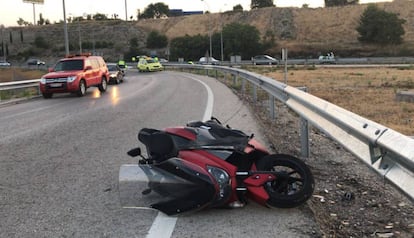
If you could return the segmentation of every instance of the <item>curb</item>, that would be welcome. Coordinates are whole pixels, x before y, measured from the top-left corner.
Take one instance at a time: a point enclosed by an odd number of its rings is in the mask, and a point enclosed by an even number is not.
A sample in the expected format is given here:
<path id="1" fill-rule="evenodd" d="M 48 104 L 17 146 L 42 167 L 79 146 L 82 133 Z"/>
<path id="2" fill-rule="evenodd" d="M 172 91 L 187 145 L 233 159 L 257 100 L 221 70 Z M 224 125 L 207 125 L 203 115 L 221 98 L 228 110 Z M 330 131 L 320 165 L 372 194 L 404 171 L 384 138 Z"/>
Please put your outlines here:
<path id="1" fill-rule="evenodd" d="M 42 97 L 40 96 L 32 96 L 34 97 L 23 98 L 19 98 L 7 100 L 1 100 L 0 103 L 0 107 L 7 106 L 13 104 L 17 104 L 25 102 L 31 100 L 36 99 Z"/>

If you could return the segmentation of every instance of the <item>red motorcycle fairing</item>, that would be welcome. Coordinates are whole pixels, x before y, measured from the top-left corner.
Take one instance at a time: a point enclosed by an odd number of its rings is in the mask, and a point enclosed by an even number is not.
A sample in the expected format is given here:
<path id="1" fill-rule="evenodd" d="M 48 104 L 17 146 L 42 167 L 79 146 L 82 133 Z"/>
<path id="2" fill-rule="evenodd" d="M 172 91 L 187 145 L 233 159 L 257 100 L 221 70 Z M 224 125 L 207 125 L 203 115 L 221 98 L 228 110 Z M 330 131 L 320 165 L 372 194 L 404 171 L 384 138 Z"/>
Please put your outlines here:
<path id="1" fill-rule="evenodd" d="M 268 182 L 274 181 L 273 180 L 277 177 L 273 174 L 262 173 L 258 173 L 250 176 L 243 181 L 247 189 L 249 198 L 253 199 L 254 200 L 258 203 L 264 205 L 266 205 L 269 198 L 269 196 L 263 185 Z"/>
<path id="2" fill-rule="evenodd" d="M 133 165 L 123 165 L 120 170 L 119 181 L 120 200 L 123 207 L 152 208 L 160 211 L 168 215 L 174 215 L 186 212 L 196 211 L 210 205 L 214 200 L 216 193 L 215 180 L 214 182 L 208 172 L 197 165 L 179 158 L 171 158 L 156 165 L 145 164 Z"/>
<path id="3" fill-rule="evenodd" d="M 237 183 L 236 182 L 236 177 L 237 167 L 233 165 L 228 163 L 222 159 L 221 159 L 206 151 L 202 150 L 184 150 L 179 152 L 179 156 L 194 164 L 195 164 L 202 168 L 208 169 L 208 167 L 212 167 L 219 168 L 223 170 L 228 174 L 229 178 L 229 184 L 226 185 L 222 184 L 222 189 L 224 189 L 224 193 L 221 197 L 219 192 L 216 197 L 214 201 L 211 205 L 213 207 L 217 207 L 222 205 L 226 203 L 238 200 L 237 195 L 231 192 L 236 190 Z M 218 191 L 220 190 L 220 186 L 214 177 L 212 178 L 215 183 L 215 187 Z M 210 174 L 211 178 L 213 176 Z"/>
<path id="4" fill-rule="evenodd" d="M 180 136 L 189 140 L 195 140 L 196 138 L 196 134 L 191 130 L 185 127 L 170 127 L 172 128 L 167 128 L 163 131 L 165 131 L 171 134 Z"/>

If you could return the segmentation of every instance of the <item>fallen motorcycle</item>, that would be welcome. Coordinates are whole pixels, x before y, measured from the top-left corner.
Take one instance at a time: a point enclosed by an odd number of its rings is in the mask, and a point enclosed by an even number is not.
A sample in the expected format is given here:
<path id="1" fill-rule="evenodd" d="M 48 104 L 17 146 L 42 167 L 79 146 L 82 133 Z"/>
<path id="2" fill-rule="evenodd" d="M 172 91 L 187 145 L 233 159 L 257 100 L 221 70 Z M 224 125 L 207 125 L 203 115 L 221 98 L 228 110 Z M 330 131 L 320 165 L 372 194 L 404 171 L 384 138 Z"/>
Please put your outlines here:
<path id="1" fill-rule="evenodd" d="M 147 156 L 143 156 L 139 147 L 129 150 L 128 155 L 140 158 L 138 164 L 121 166 L 119 178 L 120 199 L 123 207 L 147 207 L 156 209 L 168 215 L 175 215 L 211 207 L 243 207 L 250 199 L 267 207 L 289 208 L 299 206 L 307 201 L 312 195 L 314 188 L 314 180 L 310 169 L 301 159 L 285 154 L 271 154 L 260 144 L 255 140 L 253 135 L 247 135 L 243 132 L 223 125 L 215 117 L 210 120 L 190 122 L 185 126 L 167 128 L 163 130 L 144 128 L 139 131 L 138 140 L 144 144 L 147 152 Z"/>

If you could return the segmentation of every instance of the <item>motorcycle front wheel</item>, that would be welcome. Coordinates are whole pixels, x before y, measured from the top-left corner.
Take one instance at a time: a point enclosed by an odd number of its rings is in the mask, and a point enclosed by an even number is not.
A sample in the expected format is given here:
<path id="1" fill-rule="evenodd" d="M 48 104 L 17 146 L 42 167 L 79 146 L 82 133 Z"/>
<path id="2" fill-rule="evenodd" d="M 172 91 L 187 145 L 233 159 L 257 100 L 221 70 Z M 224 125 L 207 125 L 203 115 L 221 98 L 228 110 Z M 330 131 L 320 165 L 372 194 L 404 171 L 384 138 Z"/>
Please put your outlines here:
<path id="1" fill-rule="evenodd" d="M 270 181 L 264 184 L 264 188 L 269 196 L 267 203 L 269 206 L 281 208 L 290 208 L 298 206 L 306 202 L 312 195 L 314 188 L 314 179 L 310 169 L 303 161 L 290 155 L 282 154 L 275 154 L 269 155 L 260 158 L 256 165 L 258 171 L 272 171 L 276 172 L 276 176 L 275 180 Z"/>

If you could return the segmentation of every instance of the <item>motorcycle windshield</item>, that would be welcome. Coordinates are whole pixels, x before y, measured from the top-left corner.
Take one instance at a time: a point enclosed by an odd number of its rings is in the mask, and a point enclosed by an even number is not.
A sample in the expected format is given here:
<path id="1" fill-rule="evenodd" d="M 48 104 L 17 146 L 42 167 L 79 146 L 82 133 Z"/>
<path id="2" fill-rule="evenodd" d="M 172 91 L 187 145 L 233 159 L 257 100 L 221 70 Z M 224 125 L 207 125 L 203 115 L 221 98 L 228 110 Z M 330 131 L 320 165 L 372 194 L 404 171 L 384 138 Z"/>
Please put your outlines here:
<path id="1" fill-rule="evenodd" d="M 215 186 L 207 172 L 200 167 L 192 163 L 176 158 L 172 158 L 156 165 L 143 164 L 133 165 L 122 165 L 120 169 L 119 180 L 119 189 L 121 206 L 125 208 L 151 208 L 156 209 L 168 215 L 174 215 L 186 212 L 199 210 L 211 204 L 214 199 L 216 192 Z"/>

